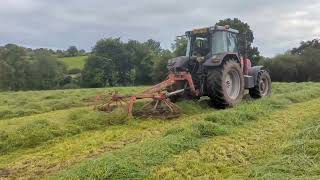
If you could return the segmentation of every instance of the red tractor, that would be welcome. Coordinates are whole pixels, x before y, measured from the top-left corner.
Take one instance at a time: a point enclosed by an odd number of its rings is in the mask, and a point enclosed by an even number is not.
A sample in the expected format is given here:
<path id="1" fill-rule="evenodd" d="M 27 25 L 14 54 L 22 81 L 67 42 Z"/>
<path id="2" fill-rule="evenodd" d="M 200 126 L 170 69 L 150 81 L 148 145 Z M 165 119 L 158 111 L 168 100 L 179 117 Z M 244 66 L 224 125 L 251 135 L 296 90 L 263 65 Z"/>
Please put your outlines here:
<path id="1" fill-rule="evenodd" d="M 252 98 L 259 98 L 271 95 L 271 79 L 268 71 L 264 70 L 262 66 L 257 66 L 251 67 L 251 62 L 246 57 L 245 51 L 240 51 L 240 35 L 238 30 L 232 29 L 227 26 L 214 26 L 185 32 L 188 40 L 187 48 L 185 56 L 177 57 L 169 60 L 167 65 L 169 72 L 168 79 L 152 87 L 140 94 L 132 96 L 123 96 L 115 94 L 105 103 L 98 108 L 101 110 L 106 110 L 113 109 L 115 104 L 128 104 L 128 110 L 129 114 L 133 113 L 133 106 L 137 99 L 149 98 L 153 100 L 143 107 L 142 111 L 146 111 L 144 108 L 152 109 L 160 114 L 166 109 L 174 113 L 178 113 L 179 109 L 172 103 L 182 99 L 199 99 L 203 96 L 209 96 L 213 105 L 218 108 L 232 107 L 240 103 L 244 95 L 245 89 L 249 89 L 249 93 Z M 246 45 L 241 46 L 246 48 Z"/>

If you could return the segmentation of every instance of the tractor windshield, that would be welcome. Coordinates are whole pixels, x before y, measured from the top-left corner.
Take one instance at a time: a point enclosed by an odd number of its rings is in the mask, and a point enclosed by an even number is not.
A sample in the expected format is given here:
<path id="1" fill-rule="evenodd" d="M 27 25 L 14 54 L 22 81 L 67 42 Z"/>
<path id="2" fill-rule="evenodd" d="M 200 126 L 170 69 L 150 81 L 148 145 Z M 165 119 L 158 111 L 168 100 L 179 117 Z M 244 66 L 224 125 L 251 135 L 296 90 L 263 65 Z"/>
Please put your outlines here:
<path id="1" fill-rule="evenodd" d="M 205 57 L 209 55 L 212 55 L 227 52 L 237 53 L 237 38 L 235 33 L 231 33 L 226 31 L 215 31 L 211 33 L 197 34 L 193 34 L 189 36 L 188 37 L 187 54 L 185 55 L 190 56 Z"/>

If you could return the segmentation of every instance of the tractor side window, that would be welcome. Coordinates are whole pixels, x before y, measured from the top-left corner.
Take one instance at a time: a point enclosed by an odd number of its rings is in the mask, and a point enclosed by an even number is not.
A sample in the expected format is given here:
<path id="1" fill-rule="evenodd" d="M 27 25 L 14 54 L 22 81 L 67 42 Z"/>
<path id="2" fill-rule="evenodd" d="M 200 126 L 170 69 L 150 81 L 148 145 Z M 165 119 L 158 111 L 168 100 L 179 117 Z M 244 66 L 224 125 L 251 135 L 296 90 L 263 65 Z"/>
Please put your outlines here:
<path id="1" fill-rule="evenodd" d="M 212 54 L 216 54 L 226 52 L 228 51 L 226 40 L 227 36 L 226 38 L 226 32 L 222 31 L 218 31 L 213 34 L 212 43 Z"/>
<path id="2" fill-rule="evenodd" d="M 228 33 L 227 38 L 228 52 L 237 52 L 236 41 L 236 35 L 232 33 Z"/>

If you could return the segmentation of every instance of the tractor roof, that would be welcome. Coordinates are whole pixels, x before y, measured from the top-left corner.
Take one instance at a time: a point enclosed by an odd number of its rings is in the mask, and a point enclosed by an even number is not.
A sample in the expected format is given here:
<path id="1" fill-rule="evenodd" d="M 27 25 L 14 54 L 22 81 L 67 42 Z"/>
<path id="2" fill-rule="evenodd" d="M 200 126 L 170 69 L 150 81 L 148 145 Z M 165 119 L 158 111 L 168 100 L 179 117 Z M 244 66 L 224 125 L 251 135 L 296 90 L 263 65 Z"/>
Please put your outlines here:
<path id="1" fill-rule="evenodd" d="M 191 31 L 187 31 L 186 34 L 203 34 L 208 33 L 212 31 L 226 31 L 238 34 L 239 32 L 238 30 L 230 28 L 230 26 L 228 25 L 223 26 L 219 26 L 215 25 L 217 26 L 206 27 L 204 28 L 194 29 Z"/>

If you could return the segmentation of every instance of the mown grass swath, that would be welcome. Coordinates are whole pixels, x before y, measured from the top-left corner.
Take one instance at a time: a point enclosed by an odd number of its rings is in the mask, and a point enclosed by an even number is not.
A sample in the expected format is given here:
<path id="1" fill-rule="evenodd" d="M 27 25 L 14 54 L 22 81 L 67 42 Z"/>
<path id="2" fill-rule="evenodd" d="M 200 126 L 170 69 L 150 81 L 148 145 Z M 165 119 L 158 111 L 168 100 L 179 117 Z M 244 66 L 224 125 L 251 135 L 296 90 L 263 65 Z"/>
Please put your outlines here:
<path id="1" fill-rule="evenodd" d="M 59 177 L 93 177 L 97 174 L 91 174 L 90 171 L 101 174 L 106 177 L 144 177 L 149 176 L 152 172 L 152 168 L 162 164 L 170 160 L 176 155 L 191 149 L 197 150 L 205 142 L 215 136 L 227 135 L 232 132 L 231 129 L 242 127 L 250 122 L 254 122 L 260 119 L 259 117 L 266 117 L 278 110 L 281 110 L 292 104 L 306 101 L 316 98 L 320 96 L 320 84 L 310 83 L 296 84 L 274 83 L 274 95 L 270 98 L 256 101 L 248 100 L 235 108 L 217 111 L 209 108 L 206 100 L 199 102 L 188 101 L 178 103 L 186 116 L 211 112 L 215 112 L 203 120 L 188 126 L 170 129 L 159 138 L 147 140 L 139 144 L 126 146 L 120 150 L 108 153 L 99 159 L 93 162 L 89 161 L 72 170 L 59 174 Z M 57 103 L 68 103 L 68 95 L 75 98 L 79 103 L 79 108 L 71 108 L 70 104 L 60 108 L 65 110 L 17 118 L 1 120 L 0 135 L 0 150 L 1 154 L 22 153 L 27 149 L 36 147 L 41 149 L 42 145 L 56 143 L 55 139 L 66 139 L 72 136 L 89 131 L 106 130 L 114 125 L 120 125 L 115 128 L 121 128 L 121 124 L 127 123 L 128 119 L 121 113 L 117 112 L 108 115 L 93 111 L 91 107 L 81 107 L 87 104 L 82 100 L 93 97 L 92 94 L 105 91 L 105 89 L 95 89 L 91 90 L 85 90 L 51 91 L 35 92 L 33 97 L 32 92 L 20 93 L 13 93 L 1 94 L 13 106 L 17 106 L 21 100 L 30 105 L 38 103 L 36 102 L 48 103 L 52 100 Z M 118 89 L 126 94 L 132 94 L 137 88 L 120 88 Z M 50 109 L 40 109 L 43 107 L 36 107 L 35 109 L 40 111 L 34 114 L 50 111 Z M 136 123 L 152 119 L 129 119 Z M 115 166 L 108 163 L 122 158 Z M 10 101 L 12 96 L 17 96 L 19 101 Z M 65 93 L 62 98 L 58 98 L 57 93 Z M 96 163 L 102 166 L 101 168 L 97 167 Z M 149 159 L 151 162 L 144 162 Z M 135 172 L 133 175 L 128 172 Z M 157 144 L 161 144 L 160 148 Z M 94 171 L 90 168 L 94 167 Z"/>
<path id="2" fill-rule="evenodd" d="M 291 138 L 294 139 L 298 131 L 304 127 L 306 122 L 314 121 L 320 114 L 319 110 L 320 104 L 318 104 L 319 98 L 316 99 L 291 105 L 279 110 L 272 112 L 270 115 L 262 117 L 257 121 L 252 121 L 248 122 L 243 126 L 237 126 L 231 129 L 227 135 L 223 136 L 218 136 L 211 138 L 198 149 L 189 151 L 185 153 L 180 154 L 166 163 L 156 167 L 152 174 L 152 179 L 191 179 L 194 177 L 201 179 L 283 179 L 274 172 L 267 173 L 269 165 L 266 163 L 272 159 L 276 160 L 281 159 L 278 155 L 286 145 Z M 312 174 L 307 173 L 300 175 L 283 172 L 286 175 L 291 176 L 287 179 L 320 179 Z M 287 169 L 286 165 L 275 161 L 273 165 L 277 170 Z M 257 171 L 259 165 L 266 167 L 265 171 Z M 299 161 L 303 157 L 295 157 L 293 155 L 291 160 Z M 320 166 L 320 162 L 313 161 L 315 169 Z M 268 174 L 267 177 L 262 175 Z M 304 109 L 304 111 L 299 110 Z M 308 169 L 308 167 L 303 168 Z"/>
<path id="3" fill-rule="evenodd" d="M 319 165 L 320 159 L 319 153 L 320 145 L 320 123 L 318 118 L 314 118 L 311 120 L 307 121 L 307 123 L 302 126 L 297 134 L 289 139 L 284 145 L 277 148 L 277 152 L 272 156 L 266 157 L 256 161 L 252 167 L 250 172 L 249 177 L 253 178 L 274 179 L 294 179 L 298 177 L 302 179 L 308 179 L 312 178 L 317 179 L 319 178 L 320 164 Z"/>
<path id="4" fill-rule="evenodd" d="M 305 89 L 290 93 L 277 94 L 270 98 L 257 101 L 248 101 L 235 108 L 216 112 L 212 115 L 208 116 L 204 121 L 200 121 L 186 128 L 174 129 L 169 130 L 165 135 L 160 138 L 146 141 L 136 145 L 132 145 L 114 153 L 108 153 L 96 160 L 85 162 L 79 166 L 67 171 L 60 173 L 56 177 L 67 179 L 88 178 L 144 178 L 150 176 L 153 168 L 166 162 L 177 154 L 192 149 L 198 149 L 208 138 L 212 138 L 214 136 L 227 135 L 230 129 L 241 127 L 250 122 L 258 121 L 262 117 L 266 117 L 275 112 L 295 103 L 304 102 L 320 96 L 319 86 L 305 90 Z"/>
<path id="5" fill-rule="evenodd" d="M 108 114 L 100 112 L 94 111 L 91 106 L 87 108 L 73 109 L 69 111 L 61 111 L 60 116 L 51 116 L 41 115 L 35 116 L 31 122 L 27 123 L 23 122 L 23 124 L 13 128 L 7 128 L 10 126 L 0 128 L 1 139 L 0 146 L 0 154 L 6 154 L 20 149 L 32 148 L 57 138 L 62 137 L 69 137 L 86 131 L 99 130 L 105 129 L 113 125 L 119 125 L 124 124 L 133 119 L 127 116 L 127 113 L 125 109 L 118 109 L 118 110 Z M 192 114 L 204 112 L 209 107 L 193 102 L 186 103 L 178 103 L 183 109 L 183 114 Z M 6 120 L 9 125 L 16 120 Z M 61 118 L 59 119 L 49 119 L 51 118 Z"/>
<path id="6" fill-rule="evenodd" d="M 53 139 L 59 137 L 66 137 L 78 134 L 85 131 L 103 129 L 109 126 L 114 125 L 125 124 L 128 120 L 126 113 L 122 112 L 114 112 L 110 114 L 106 115 L 102 113 L 97 113 L 87 109 L 88 110 L 80 110 L 74 111 L 70 113 L 68 119 L 63 126 L 57 124 L 53 122 L 49 122 L 48 120 L 37 120 L 28 124 L 24 125 L 20 127 L 16 130 L 7 132 L 2 130 L 0 133 L 1 142 L 0 143 L 0 154 L 5 154 L 13 151 L 18 149 L 31 148 Z"/>
<path id="7" fill-rule="evenodd" d="M 0 120 L 3 119 L 16 117 L 20 117 L 47 112 L 58 110 L 67 109 L 69 108 L 86 106 L 93 101 L 95 96 L 107 92 L 111 92 L 117 89 L 120 93 L 127 94 L 136 93 L 144 89 L 144 87 L 126 88 L 112 88 L 90 89 L 64 90 L 46 91 L 39 91 L 17 92 L 2 92 L 0 95 Z"/>

